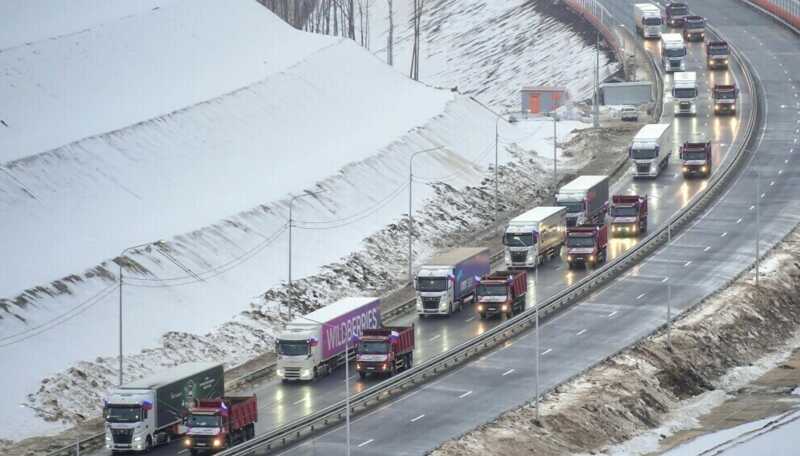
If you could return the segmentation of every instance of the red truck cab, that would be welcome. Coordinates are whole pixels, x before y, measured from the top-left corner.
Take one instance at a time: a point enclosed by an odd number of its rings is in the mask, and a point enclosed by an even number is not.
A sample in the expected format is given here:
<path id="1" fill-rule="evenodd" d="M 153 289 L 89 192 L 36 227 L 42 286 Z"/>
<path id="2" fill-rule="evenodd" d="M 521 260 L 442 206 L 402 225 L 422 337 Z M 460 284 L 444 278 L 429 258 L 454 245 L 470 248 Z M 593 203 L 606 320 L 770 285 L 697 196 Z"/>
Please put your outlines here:
<path id="1" fill-rule="evenodd" d="M 735 85 L 727 85 L 715 84 L 712 90 L 712 96 L 714 103 L 714 111 L 715 115 L 729 114 L 731 115 L 736 114 L 737 108 L 738 90 Z"/>
<path id="2" fill-rule="evenodd" d="M 683 177 L 694 176 L 710 177 L 712 166 L 712 150 L 710 142 L 686 142 L 680 148 L 679 157 L 682 162 Z"/>
<path id="3" fill-rule="evenodd" d="M 481 278 L 476 291 L 476 310 L 482 319 L 497 315 L 504 315 L 509 318 L 525 310 L 527 287 L 527 271 L 514 271 L 497 271 Z"/>
<path id="4" fill-rule="evenodd" d="M 643 196 L 635 195 L 612 195 L 612 204 L 608 213 L 611 218 L 611 229 L 615 236 L 638 235 L 647 231 L 648 217 L 648 212 L 647 195 Z"/>
<path id="5" fill-rule="evenodd" d="M 415 329 L 413 324 L 408 327 L 386 327 L 371 329 L 364 329 L 357 346 L 356 355 L 356 369 L 362 379 L 366 378 L 368 374 L 385 375 L 390 376 L 412 367 L 413 363 L 413 351 L 415 343 Z"/>
<path id="6" fill-rule="evenodd" d="M 230 396 L 221 398 L 197 401 L 195 406 L 189 409 L 184 421 L 186 432 L 183 443 L 192 456 L 202 453 L 215 453 L 255 437 L 255 424 L 258 418 L 257 398 L 253 396 L 235 397 Z"/>
<path id="7" fill-rule="evenodd" d="M 607 260 L 608 227 L 605 223 L 596 225 L 586 225 L 567 229 L 567 237 L 566 241 L 567 251 L 567 262 L 570 269 L 578 265 L 597 267 L 603 264 Z"/>
<path id="8" fill-rule="evenodd" d="M 727 69 L 729 65 L 730 51 L 728 43 L 724 41 L 708 41 L 705 47 L 706 51 L 707 67 L 709 69 Z"/>

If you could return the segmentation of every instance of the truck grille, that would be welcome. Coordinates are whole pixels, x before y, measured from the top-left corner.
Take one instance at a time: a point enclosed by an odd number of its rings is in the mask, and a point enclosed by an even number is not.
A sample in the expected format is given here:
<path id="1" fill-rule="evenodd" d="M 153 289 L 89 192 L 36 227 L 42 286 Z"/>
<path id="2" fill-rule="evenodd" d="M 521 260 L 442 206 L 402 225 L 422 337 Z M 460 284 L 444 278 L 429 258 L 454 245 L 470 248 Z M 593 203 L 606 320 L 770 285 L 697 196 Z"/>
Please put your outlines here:
<path id="1" fill-rule="evenodd" d="M 114 443 L 119 444 L 131 444 L 132 440 L 133 433 L 133 429 L 112 429 L 111 432 Z"/>
<path id="2" fill-rule="evenodd" d="M 423 310 L 438 310 L 440 301 L 440 297 L 422 297 Z"/>
<path id="3" fill-rule="evenodd" d="M 298 379 L 300 378 L 300 374 L 301 368 L 299 367 L 286 367 L 284 370 L 284 378 L 289 379 Z"/>
<path id="4" fill-rule="evenodd" d="M 650 164 L 637 164 L 636 167 L 637 173 L 641 173 L 648 174 L 650 170 Z"/>
<path id="5" fill-rule="evenodd" d="M 519 252 L 514 252 L 512 251 L 510 255 L 512 263 L 525 263 L 527 259 L 527 252 L 523 251 Z"/>
<path id="6" fill-rule="evenodd" d="M 568 217 L 566 220 L 567 227 L 575 227 L 577 223 L 577 218 L 575 217 Z"/>
<path id="7" fill-rule="evenodd" d="M 192 436 L 193 443 L 195 447 L 212 447 L 212 442 L 213 436 L 201 435 L 196 436 Z"/>

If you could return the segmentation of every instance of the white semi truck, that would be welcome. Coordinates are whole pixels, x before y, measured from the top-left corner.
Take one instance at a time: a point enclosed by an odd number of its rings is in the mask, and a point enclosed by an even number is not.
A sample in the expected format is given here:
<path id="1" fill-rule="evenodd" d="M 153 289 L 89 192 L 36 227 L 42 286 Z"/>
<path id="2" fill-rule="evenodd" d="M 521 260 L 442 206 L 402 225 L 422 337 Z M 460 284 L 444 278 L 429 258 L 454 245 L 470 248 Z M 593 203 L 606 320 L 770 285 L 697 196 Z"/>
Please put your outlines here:
<path id="1" fill-rule="evenodd" d="M 505 263 L 508 268 L 529 268 L 537 266 L 547 259 L 560 256 L 562 247 L 565 241 L 566 231 L 566 208 L 562 206 L 556 207 L 538 207 L 530 210 L 516 217 L 510 221 L 505 231 L 503 242 L 505 249 Z"/>
<path id="2" fill-rule="evenodd" d="M 561 188 L 556 196 L 556 205 L 566 207 L 567 227 L 573 227 L 587 224 L 600 223 L 604 220 L 608 207 L 609 195 L 609 177 L 604 175 L 588 175 L 578 177 L 568 183 Z"/>
<path id="3" fill-rule="evenodd" d="M 683 115 L 696 116 L 697 112 L 697 98 L 698 92 L 697 81 L 695 72 L 674 72 L 672 95 L 674 102 L 674 111 L 675 115 Z"/>
<path id="4" fill-rule="evenodd" d="M 224 375 L 222 363 L 187 363 L 112 389 L 105 399 L 104 411 L 105 427 L 105 446 L 114 453 L 123 452 L 147 452 L 156 446 L 167 443 L 174 437 L 181 434 L 183 414 L 199 400 L 212 399 L 224 396 Z"/>
<path id="5" fill-rule="evenodd" d="M 284 382 L 297 380 L 310 381 L 317 377 L 326 375 L 355 355 L 356 340 L 364 329 L 373 329 L 381 327 L 380 299 L 371 297 L 348 297 L 335 302 L 303 316 L 297 317 L 290 321 L 278 336 L 276 342 L 276 352 L 277 356 L 276 373 Z"/>
<path id="6" fill-rule="evenodd" d="M 660 9 L 655 5 L 651 3 L 638 3 L 634 5 L 634 19 L 637 31 L 644 39 L 655 38 L 660 38 L 662 33 L 663 18 Z"/>
<path id="7" fill-rule="evenodd" d="M 661 37 L 661 45 L 662 59 L 665 72 L 686 71 L 687 49 L 682 35 L 678 33 L 664 33 Z"/>
<path id="8" fill-rule="evenodd" d="M 658 176 L 662 171 L 668 167 L 670 157 L 672 150 L 672 144 L 670 136 L 672 132 L 671 124 L 649 124 L 642 127 L 635 136 L 629 148 L 629 157 L 632 163 L 634 178 L 649 177 L 654 178 Z"/>
<path id="9" fill-rule="evenodd" d="M 449 250 L 436 255 L 423 265 L 418 272 L 415 281 L 417 314 L 423 317 L 430 315 L 449 315 L 454 312 L 461 310 L 464 302 L 469 299 L 473 299 L 478 283 L 476 279 L 489 273 L 491 268 L 491 260 L 488 248 L 482 247 L 463 247 Z"/>

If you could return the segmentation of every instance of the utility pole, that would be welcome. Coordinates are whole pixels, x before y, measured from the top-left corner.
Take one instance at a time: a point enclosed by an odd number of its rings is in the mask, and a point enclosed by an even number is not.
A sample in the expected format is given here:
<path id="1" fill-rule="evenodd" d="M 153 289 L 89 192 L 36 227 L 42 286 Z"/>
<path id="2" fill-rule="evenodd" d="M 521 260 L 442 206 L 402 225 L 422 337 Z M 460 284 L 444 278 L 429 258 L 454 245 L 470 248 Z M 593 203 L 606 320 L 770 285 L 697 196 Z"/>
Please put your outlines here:
<path id="1" fill-rule="evenodd" d="M 293 222 L 293 207 L 296 200 L 303 197 L 312 196 L 316 196 L 324 192 L 324 190 L 320 191 L 302 193 L 302 194 L 291 197 L 289 203 L 288 242 L 289 240 L 288 257 L 288 296 L 287 315 L 291 317 L 291 313 L 293 301 L 292 263 L 292 244 L 293 238 L 292 234 Z M 278 302 L 278 315 L 280 315 L 280 302 Z"/>
<path id="2" fill-rule="evenodd" d="M 596 57 L 594 77 L 594 88 L 593 111 L 593 126 L 595 129 L 599 128 L 599 63 L 600 59 L 599 58 L 600 54 L 599 45 L 600 40 L 598 31 L 596 34 Z"/>
<path id="3" fill-rule="evenodd" d="M 496 120 L 495 131 L 495 149 L 494 172 L 494 221 L 496 222 L 498 219 L 498 159 L 499 137 L 499 122 L 502 117 L 498 116 Z"/>
<path id="4" fill-rule="evenodd" d="M 120 253 L 118 267 L 119 265 L 119 299 L 118 320 L 119 339 L 118 343 L 119 347 L 119 386 L 123 385 L 123 279 L 123 258 L 129 251 L 149 246 L 150 242 L 126 248 Z"/>
<path id="5" fill-rule="evenodd" d="M 667 277 L 667 289 L 668 293 L 667 306 L 667 337 L 668 349 L 672 352 L 671 335 L 671 297 L 671 282 L 669 277 Z M 668 248 L 671 248 L 671 225 L 668 221 Z"/>
<path id="6" fill-rule="evenodd" d="M 757 288 L 759 286 L 760 246 L 760 201 L 761 197 L 760 186 L 760 173 L 756 172 L 756 232 L 755 255 L 755 283 Z"/>
<path id="7" fill-rule="evenodd" d="M 537 261 L 535 273 L 534 301 L 536 306 L 535 311 L 535 339 L 536 361 L 535 386 L 535 398 L 536 420 L 538 421 L 540 417 L 539 396 L 540 372 L 540 358 L 541 354 L 540 347 L 539 311 L 538 292 L 538 273 L 540 264 L 537 256 Z"/>
<path id="8" fill-rule="evenodd" d="M 417 155 L 441 149 L 441 147 L 437 147 L 433 148 L 416 151 L 409 157 L 409 188 L 408 211 L 408 279 L 409 283 L 413 283 L 413 251 L 412 247 L 413 239 L 413 209 L 412 205 L 413 199 L 412 200 L 413 177 L 413 160 Z"/>
<path id="9" fill-rule="evenodd" d="M 554 199 L 557 192 L 557 187 L 558 183 L 557 176 L 557 122 L 557 116 L 555 112 L 553 112 L 553 149 L 553 157 L 554 161 L 553 166 L 553 191 Z"/>

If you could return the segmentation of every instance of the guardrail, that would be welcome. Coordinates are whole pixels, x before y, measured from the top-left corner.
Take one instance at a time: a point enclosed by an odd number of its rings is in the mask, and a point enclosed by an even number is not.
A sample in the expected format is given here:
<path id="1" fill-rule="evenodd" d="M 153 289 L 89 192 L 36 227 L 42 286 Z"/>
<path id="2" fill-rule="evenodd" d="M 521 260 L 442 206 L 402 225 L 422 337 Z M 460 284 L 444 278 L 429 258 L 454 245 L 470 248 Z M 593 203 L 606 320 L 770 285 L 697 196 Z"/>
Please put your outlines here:
<path id="1" fill-rule="evenodd" d="M 746 0 L 750 3 L 758 6 L 768 11 L 791 25 L 796 29 L 800 29 L 800 0 Z"/>
<path id="2" fill-rule="evenodd" d="M 395 396 L 432 378 L 530 328 L 538 317 L 544 317 L 576 301 L 606 284 L 666 243 L 669 231 L 676 233 L 685 227 L 720 195 L 744 164 L 743 158 L 754 139 L 754 129 L 760 114 L 758 88 L 752 78 L 747 60 L 732 46 L 732 55 L 739 62 L 754 100 L 752 114 L 747 123 L 742 144 L 709 183 L 707 190 L 694 196 L 688 205 L 672 216 L 664 226 L 652 232 L 640 243 L 590 276 L 569 288 L 558 293 L 534 309 L 529 310 L 448 351 L 432 358 L 415 367 L 352 397 L 350 401 L 351 414 L 359 413 L 390 397 Z M 260 450 L 273 450 L 313 434 L 319 430 L 339 424 L 345 418 L 345 401 L 341 402 L 285 425 L 223 452 L 218 456 L 240 456 Z"/>

